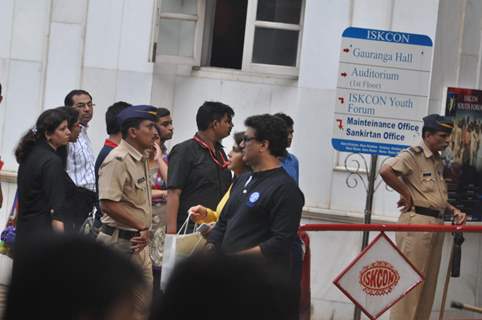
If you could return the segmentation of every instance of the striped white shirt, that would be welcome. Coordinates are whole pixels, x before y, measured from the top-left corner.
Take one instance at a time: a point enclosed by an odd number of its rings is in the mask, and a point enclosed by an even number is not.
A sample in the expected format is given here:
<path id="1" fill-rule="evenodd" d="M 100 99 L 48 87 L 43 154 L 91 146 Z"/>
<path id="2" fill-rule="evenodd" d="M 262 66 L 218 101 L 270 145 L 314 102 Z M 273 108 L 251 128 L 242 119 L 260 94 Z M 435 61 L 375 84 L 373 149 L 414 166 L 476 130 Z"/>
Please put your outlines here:
<path id="1" fill-rule="evenodd" d="M 69 143 L 68 146 L 67 171 L 68 174 L 76 186 L 85 188 L 92 191 L 96 192 L 95 181 L 95 170 L 94 172 L 95 159 L 90 140 L 87 134 L 87 127 L 82 126 L 78 139 L 75 143 Z"/>

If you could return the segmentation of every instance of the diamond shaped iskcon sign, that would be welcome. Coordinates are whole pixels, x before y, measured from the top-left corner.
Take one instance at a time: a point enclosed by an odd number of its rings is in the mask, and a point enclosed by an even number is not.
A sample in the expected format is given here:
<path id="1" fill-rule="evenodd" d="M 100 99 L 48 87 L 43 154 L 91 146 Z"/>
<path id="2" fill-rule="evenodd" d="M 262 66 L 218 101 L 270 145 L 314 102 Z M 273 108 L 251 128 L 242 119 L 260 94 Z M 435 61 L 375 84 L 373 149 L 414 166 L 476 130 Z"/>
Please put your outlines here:
<path id="1" fill-rule="evenodd" d="M 385 234 L 381 232 L 350 264 L 334 281 L 335 285 L 371 319 L 376 319 L 421 282 L 423 281 L 423 277 Z"/>

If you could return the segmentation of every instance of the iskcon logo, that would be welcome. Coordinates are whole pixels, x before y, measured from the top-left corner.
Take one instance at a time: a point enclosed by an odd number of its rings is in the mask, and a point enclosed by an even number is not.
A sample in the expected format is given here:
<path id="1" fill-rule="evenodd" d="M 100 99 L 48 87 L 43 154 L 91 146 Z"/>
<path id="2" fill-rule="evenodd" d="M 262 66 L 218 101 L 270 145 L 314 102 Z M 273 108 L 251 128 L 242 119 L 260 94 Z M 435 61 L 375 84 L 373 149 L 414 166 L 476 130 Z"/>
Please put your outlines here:
<path id="1" fill-rule="evenodd" d="M 360 273 L 359 282 L 361 286 L 363 291 L 367 294 L 373 296 L 379 296 L 389 294 L 398 283 L 400 279 L 400 275 L 393 265 L 385 261 L 376 261 L 364 267 L 363 267 Z"/>

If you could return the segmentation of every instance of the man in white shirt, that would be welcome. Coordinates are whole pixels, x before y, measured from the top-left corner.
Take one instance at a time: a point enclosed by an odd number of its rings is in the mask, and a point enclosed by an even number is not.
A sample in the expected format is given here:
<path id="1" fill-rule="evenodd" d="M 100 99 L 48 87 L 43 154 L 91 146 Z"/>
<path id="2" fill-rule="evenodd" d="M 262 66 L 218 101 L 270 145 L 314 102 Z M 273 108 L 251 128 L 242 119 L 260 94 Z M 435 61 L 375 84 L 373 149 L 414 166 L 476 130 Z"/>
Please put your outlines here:
<path id="1" fill-rule="evenodd" d="M 65 106 L 70 106 L 76 108 L 79 112 L 79 120 L 82 128 L 78 140 L 74 143 L 69 143 L 68 147 L 67 166 L 66 171 L 78 189 L 74 199 L 76 211 L 74 214 L 74 229 L 78 230 L 93 209 L 96 201 L 95 172 L 94 170 L 95 160 L 90 140 L 87 133 L 88 125 L 93 116 L 93 111 L 94 105 L 92 101 L 92 97 L 87 91 L 76 89 L 67 94 L 64 101 Z"/>

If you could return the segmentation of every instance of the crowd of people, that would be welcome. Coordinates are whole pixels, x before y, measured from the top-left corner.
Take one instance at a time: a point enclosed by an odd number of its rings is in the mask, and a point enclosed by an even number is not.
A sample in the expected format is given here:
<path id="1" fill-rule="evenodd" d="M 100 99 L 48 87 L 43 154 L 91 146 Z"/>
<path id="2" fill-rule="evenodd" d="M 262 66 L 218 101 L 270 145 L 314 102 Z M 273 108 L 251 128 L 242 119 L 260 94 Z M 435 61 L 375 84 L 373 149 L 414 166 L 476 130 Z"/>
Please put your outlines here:
<path id="1" fill-rule="evenodd" d="M 302 243 L 297 233 L 305 198 L 298 186 L 299 169 L 297 157 L 287 152 L 293 137 L 293 120 L 286 114 L 266 114 L 250 116 L 245 121 L 245 130 L 234 133 L 234 146 L 227 156 L 221 141 L 231 134 L 235 112 L 231 107 L 220 102 L 206 101 L 198 108 L 195 119 L 198 130 L 192 138 L 177 144 L 169 152 L 165 143 L 173 137 L 173 122 L 169 110 L 148 105 L 133 105 L 122 100 L 111 105 L 105 115 L 107 137 L 98 155 L 94 155 L 88 129 L 94 114 L 93 96 L 85 90 L 73 90 L 65 96 L 64 106 L 43 111 L 35 123 L 18 142 L 14 152 L 18 165 L 18 207 L 12 279 L 5 315 L 5 319 L 24 319 L 25 310 L 20 307 L 20 300 L 27 303 L 48 286 L 46 274 L 52 274 L 52 291 L 57 285 L 61 286 L 53 297 L 62 296 L 63 303 L 71 302 L 72 306 L 61 305 L 58 309 L 59 315 L 70 313 L 80 319 L 145 319 L 162 315 L 172 319 L 176 318 L 175 310 L 183 308 L 180 294 L 194 289 L 186 285 L 191 281 L 197 282 L 194 286 L 219 286 L 220 292 L 203 289 L 219 296 L 211 299 L 230 299 L 221 297 L 231 284 L 239 287 L 239 293 L 249 302 L 256 286 L 261 291 L 279 288 L 279 299 L 287 302 L 271 309 L 260 306 L 258 318 L 266 319 L 269 312 L 281 315 L 276 319 L 292 319 L 298 310 L 302 257 Z M 188 233 L 196 232 L 198 225 L 204 226 L 202 233 L 206 240 L 201 257 L 194 257 L 172 275 L 166 290 L 162 292 L 159 287 L 162 270 L 164 240 L 165 234 L 176 234 L 186 221 Z M 79 296 L 91 290 L 93 294 L 90 298 Z M 118 290 L 123 290 L 108 297 L 98 297 Z M 122 274 L 130 274 L 116 283 L 114 276 L 123 278 Z M 43 278 L 31 284 L 25 279 Z M 97 282 L 90 290 L 87 286 L 90 282 Z M 96 242 L 89 242 L 89 237 L 95 237 Z M 67 264 L 71 258 L 72 271 Z M 33 264 L 41 267 L 31 270 Z M 244 279 L 250 277 L 258 283 Z M 258 294 L 260 299 L 270 300 Z"/>
<path id="2" fill-rule="evenodd" d="M 93 97 L 85 90 L 73 90 L 66 95 L 64 106 L 45 110 L 17 144 L 14 154 L 19 165 L 17 181 L 18 212 L 15 218 L 16 231 L 13 251 L 14 261 L 4 319 L 30 319 L 33 309 L 37 318 L 98 320 L 105 319 L 190 319 L 197 317 L 215 319 L 297 319 L 301 308 L 299 304 L 303 249 L 303 243 L 298 232 L 305 197 L 298 186 L 299 172 L 298 158 L 286 150 L 291 146 L 294 122 L 288 115 L 282 113 L 253 115 L 244 120 L 245 129 L 234 134 L 234 147 L 226 154 L 221 141 L 232 133 L 235 110 L 222 102 L 205 101 L 198 109 L 195 118 L 198 130 L 191 138 L 177 144 L 169 152 L 165 143 L 173 137 L 173 121 L 169 109 L 118 101 L 108 108 L 105 117 L 107 137 L 97 157 L 93 153 L 88 127 L 94 113 Z M 449 211 L 457 224 L 465 223 L 466 214 L 448 202 L 441 152 L 454 142 L 452 119 L 433 114 L 424 117 L 421 142 L 404 150 L 383 165 L 379 173 L 387 184 L 400 194 L 398 205 L 401 209 L 399 222 L 403 224 L 443 224 L 444 214 Z M 444 237 L 437 233 L 398 232 L 396 238 L 399 249 L 424 276 L 425 280 L 391 309 L 391 319 L 428 319 L 431 314 Z M 163 242 L 177 235 L 183 226 L 185 233 L 205 238 L 202 249 L 176 265 L 163 291 L 160 287 L 164 261 L 171 254 Z M 0 285 L 0 315 L 5 289 Z"/>

